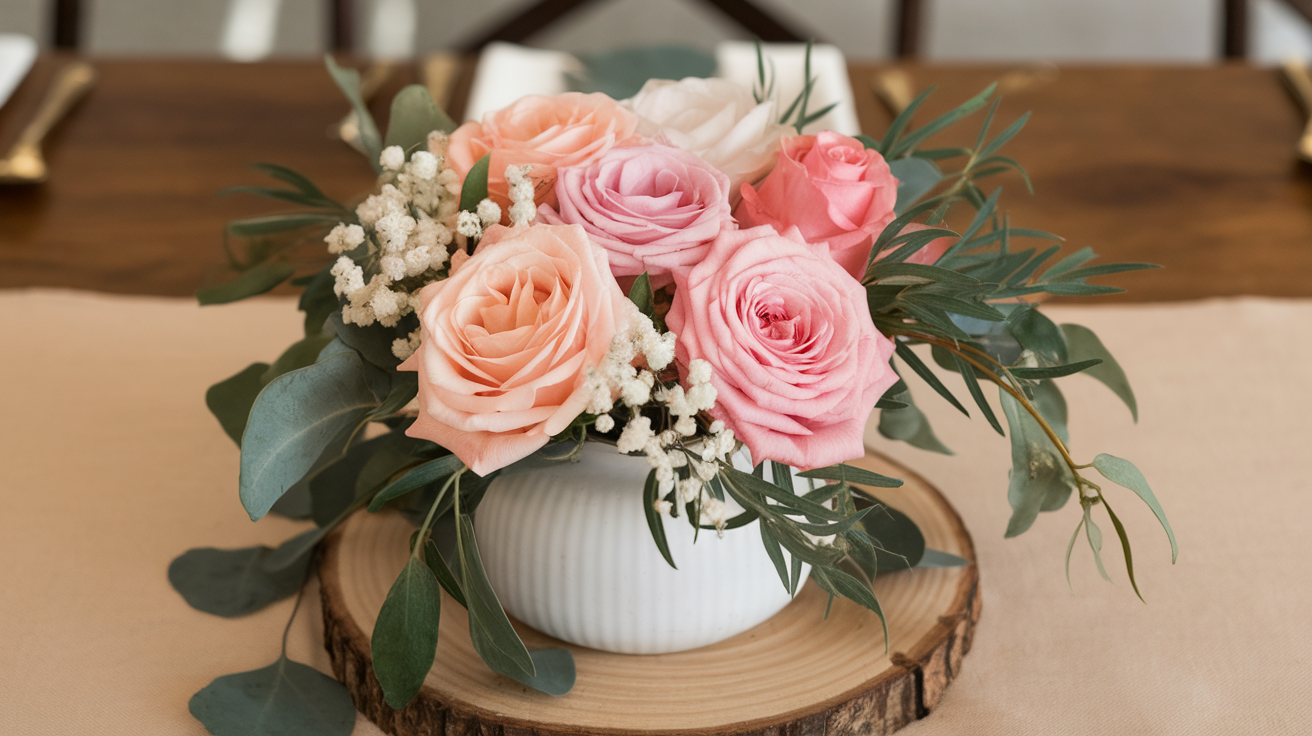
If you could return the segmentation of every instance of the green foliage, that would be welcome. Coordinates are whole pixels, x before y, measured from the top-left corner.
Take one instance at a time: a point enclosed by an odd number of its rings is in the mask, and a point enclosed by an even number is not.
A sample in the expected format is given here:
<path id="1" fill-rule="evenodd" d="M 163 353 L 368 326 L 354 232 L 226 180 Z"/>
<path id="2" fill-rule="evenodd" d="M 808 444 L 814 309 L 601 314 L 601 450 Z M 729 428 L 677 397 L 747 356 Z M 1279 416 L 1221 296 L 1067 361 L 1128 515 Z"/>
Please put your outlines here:
<path id="1" fill-rule="evenodd" d="M 1094 467 L 1107 479 L 1133 491 L 1149 506 L 1165 530 L 1171 545 L 1173 564 L 1178 556 L 1178 548 L 1175 536 L 1165 513 L 1141 472 L 1129 461 L 1107 454 L 1100 454 L 1093 460 Z"/>
<path id="2" fill-rule="evenodd" d="M 656 478 L 656 471 L 652 469 L 645 480 L 642 498 L 644 506 L 644 514 L 653 539 L 662 556 L 672 568 L 678 569 L 670 552 L 661 514 L 656 510 L 655 505 L 659 498 L 659 485 Z"/>
<path id="3" fill-rule="evenodd" d="M 399 146 L 408 156 L 416 150 L 425 150 L 428 134 L 438 129 L 448 134 L 456 129 L 456 124 L 437 106 L 427 88 L 422 85 L 412 84 L 403 88 L 393 98 L 386 136 L 383 143 L 383 147 Z"/>
<path id="4" fill-rule="evenodd" d="M 460 207 L 461 211 L 475 212 L 479 203 L 488 196 L 488 180 L 491 154 L 489 153 L 477 161 L 466 175 L 461 191 Z"/>
<path id="5" fill-rule="evenodd" d="M 289 660 L 284 654 L 275 663 L 260 669 L 219 677 L 193 696 L 189 703 L 190 712 L 215 736 L 349 736 L 355 725 L 356 711 L 349 694 L 343 685 L 311 667 Z"/>
<path id="6" fill-rule="evenodd" d="M 873 552 L 877 563 L 873 569 L 862 566 L 867 575 L 872 578 L 878 573 L 907 569 L 919 565 L 926 552 L 926 543 L 923 535 L 916 524 L 904 513 L 890 506 L 871 494 L 864 494 L 874 505 L 861 521 L 862 528 L 873 542 Z M 858 565 L 863 561 L 858 557 Z"/>
<path id="7" fill-rule="evenodd" d="M 897 401 L 903 404 L 901 408 L 881 410 L 877 429 L 883 437 L 894 440 L 903 441 L 917 448 L 946 455 L 953 455 L 952 451 L 943 444 L 933 432 L 928 420 L 915 404 L 910 393 L 900 381 L 903 391 L 894 395 Z"/>
<path id="8" fill-rule="evenodd" d="M 841 463 L 839 464 L 809 470 L 798 473 L 799 477 L 839 481 L 849 483 L 875 487 L 893 488 L 902 486 L 904 482 L 900 479 L 894 478 L 860 468 Z"/>
<path id="9" fill-rule="evenodd" d="M 380 400 L 371 392 L 365 377 L 363 363 L 355 352 L 343 352 L 324 361 L 280 376 L 261 391 L 252 408 L 242 441 L 240 492 L 242 502 L 253 521 L 263 517 L 282 494 L 306 474 L 320 456 L 344 450 L 352 435 L 359 430 Z"/>
<path id="10" fill-rule="evenodd" d="M 295 270 L 293 266 L 283 263 L 262 263 L 246 271 L 233 280 L 219 286 L 198 290 L 196 296 L 201 305 L 208 305 L 229 303 L 268 292 L 290 278 Z"/>
<path id="11" fill-rule="evenodd" d="M 943 551 L 930 548 L 926 548 L 920 561 L 916 566 L 922 568 L 942 568 L 959 567 L 971 564 L 970 561 L 960 557 Z"/>
<path id="12" fill-rule="evenodd" d="M 433 573 L 425 563 L 411 556 L 390 589 L 379 613 L 371 639 L 371 657 L 374 671 L 388 705 L 397 711 L 404 708 L 420 690 L 426 675 L 433 665 L 438 639 L 441 597 L 439 584 Z"/>
<path id="13" fill-rule="evenodd" d="M 370 512 L 376 512 L 389 502 L 416 490 L 443 482 L 464 468 L 464 464 L 454 454 L 447 454 L 414 467 L 386 486 L 374 496 L 368 507 Z"/>
<path id="14" fill-rule="evenodd" d="M 1123 370 L 1092 331 L 1082 326 L 1073 324 L 1063 324 L 1061 329 L 1069 346 L 1069 359 L 1078 361 L 1099 359 L 1101 363 L 1085 371 L 1086 374 L 1098 380 L 1112 390 L 1127 405 L 1136 423 L 1138 418 L 1137 401 Z"/>
<path id="15" fill-rule="evenodd" d="M 171 562 L 168 569 L 168 578 L 171 585 L 195 609 L 227 618 L 244 616 L 259 610 L 274 602 L 296 594 L 304 580 L 309 561 L 308 556 L 300 564 L 273 571 L 266 569 L 265 564 L 274 550 L 265 545 L 240 549 L 226 550 L 211 548 L 193 548 Z"/>
<path id="16" fill-rule="evenodd" d="M 1053 511 L 1064 504 L 1075 484 L 1071 471 L 1055 447 L 1032 416 L 1011 396 L 1002 391 L 999 398 L 1010 429 L 1012 464 L 1008 496 L 1013 512 L 1006 531 L 1006 537 L 1012 537 L 1024 532 L 1031 526 L 1041 511 Z"/>
<path id="17" fill-rule="evenodd" d="M 937 166 L 927 158 L 909 157 L 889 162 L 891 173 L 898 179 L 897 199 L 895 209 L 895 214 L 901 214 L 909 207 L 917 202 L 937 185 L 943 177 Z"/>
<path id="18" fill-rule="evenodd" d="M 623 100 L 634 96 L 649 79 L 677 80 L 692 77 L 704 78 L 714 76 L 716 67 L 715 55 L 691 46 L 662 44 L 635 48 L 625 48 L 577 55 L 583 67 L 580 73 L 566 75 L 572 90 L 586 93 L 601 92 L 616 100 Z"/>
<path id="19" fill-rule="evenodd" d="M 251 408 L 264 385 L 262 377 L 269 368 L 267 363 L 254 363 L 233 376 L 210 387 L 206 393 L 206 405 L 231 439 L 240 447 L 243 434 Z"/>
<path id="20" fill-rule="evenodd" d="M 334 291 L 335 278 L 331 273 L 331 264 L 314 274 L 307 284 L 298 302 L 298 309 L 305 313 L 304 331 L 307 337 L 322 333 L 330 314 L 338 310 L 341 306 Z"/>
<path id="21" fill-rule="evenodd" d="M 380 156 L 382 148 L 382 141 L 378 129 L 368 108 L 360 94 L 360 76 L 357 70 L 340 68 L 330 55 L 325 55 L 325 64 L 330 74 L 339 88 L 349 101 L 356 116 L 361 145 L 367 158 L 375 172 L 381 172 Z"/>

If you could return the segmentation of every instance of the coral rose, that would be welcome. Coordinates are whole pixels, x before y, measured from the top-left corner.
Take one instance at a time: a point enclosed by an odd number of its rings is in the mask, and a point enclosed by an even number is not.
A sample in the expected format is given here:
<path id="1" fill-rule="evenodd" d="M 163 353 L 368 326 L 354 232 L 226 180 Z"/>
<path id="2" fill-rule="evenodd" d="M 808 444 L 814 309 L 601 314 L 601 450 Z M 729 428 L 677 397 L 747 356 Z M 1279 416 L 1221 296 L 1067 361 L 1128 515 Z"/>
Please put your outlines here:
<path id="1" fill-rule="evenodd" d="M 567 93 L 553 96 L 526 96 L 506 108 L 486 114 L 481 122 L 466 122 L 451 134 L 447 160 L 463 181 L 470 168 L 489 152 L 488 196 L 502 207 L 504 223 L 508 222 L 509 199 L 505 171 L 508 165 L 534 165 L 531 177 L 535 182 L 536 202 L 555 205 L 553 183 L 557 167 L 582 165 L 591 162 L 618 144 L 634 138 L 638 119 L 605 94 Z"/>
<path id="2" fill-rule="evenodd" d="M 827 242 L 830 255 L 858 280 L 862 277 L 874 238 L 894 217 L 898 182 L 892 175 L 888 165 L 877 151 L 865 149 L 861 141 L 830 131 L 813 136 L 795 136 L 782 141 L 778 163 L 757 189 L 743 187 L 741 201 L 734 213 L 741 226 L 773 225 L 780 232 L 796 226 L 808 243 Z"/>
<path id="3" fill-rule="evenodd" d="M 773 101 L 757 103 L 748 89 L 739 84 L 722 79 L 687 78 L 679 81 L 650 79 L 633 98 L 622 103 L 642 119 L 639 132 L 643 135 L 694 153 L 728 176 L 731 184 L 730 200 L 737 203 L 740 187 L 745 183 L 755 183 L 774 166 L 779 140 L 790 128 L 778 123 Z"/>
<path id="4" fill-rule="evenodd" d="M 723 229 L 733 227 L 728 199 L 729 179 L 692 153 L 661 144 L 613 149 L 592 164 L 559 169 L 555 187 L 558 203 L 555 209 L 543 203 L 538 210 L 541 223 L 582 225 L 595 242 L 608 251 L 611 270 L 626 290 L 635 278 L 646 271 L 656 289 L 673 282 L 674 271 L 685 270 L 701 261 L 710 245 Z"/>
<path id="5" fill-rule="evenodd" d="M 632 308 L 609 271 L 605 251 L 591 243 L 581 227 L 536 225 L 518 228 L 490 227 L 474 255 L 450 278 L 427 285 L 420 293 L 421 347 L 399 369 L 418 371 L 420 416 L 406 433 L 446 446 L 477 474 L 484 475 L 534 453 L 581 414 L 589 397 L 584 383 L 586 370 L 600 362 L 616 333 L 625 327 Z"/>
<path id="6" fill-rule="evenodd" d="M 694 358 L 710 362 L 718 401 L 711 414 L 725 422 L 750 449 L 752 460 L 768 459 L 803 468 L 821 467 L 863 456 L 863 430 L 876 401 L 898 379 L 888 362 L 895 345 L 875 328 L 868 311 L 865 290 L 817 246 L 805 244 L 795 229 L 782 236 L 769 226 L 723 232 L 712 245 L 704 261 L 676 280 L 676 290 L 667 323 L 677 334 L 676 358 L 683 371 Z"/>

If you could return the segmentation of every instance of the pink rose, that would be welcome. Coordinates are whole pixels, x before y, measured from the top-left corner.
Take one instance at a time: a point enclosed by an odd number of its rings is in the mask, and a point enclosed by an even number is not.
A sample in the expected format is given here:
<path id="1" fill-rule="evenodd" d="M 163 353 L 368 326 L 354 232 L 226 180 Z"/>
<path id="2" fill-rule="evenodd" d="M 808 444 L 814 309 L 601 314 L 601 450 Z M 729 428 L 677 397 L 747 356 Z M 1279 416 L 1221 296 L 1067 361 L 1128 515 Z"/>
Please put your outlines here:
<path id="1" fill-rule="evenodd" d="M 795 229 L 781 237 L 770 226 L 723 232 L 711 246 L 706 259 L 683 276 L 676 275 L 676 290 L 667 323 L 678 335 L 676 354 L 681 369 L 698 357 L 711 363 L 718 401 L 712 414 L 725 422 L 750 449 L 753 460 L 768 459 L 803 468 L 821 467 L 863 456 L 863 429 L 877 399 L 898 379 L 888 363 L 895 345 L 875 328 L 868 311 L 865 290 L 818 246 L 805 244 Z"/>
<path id="2" fill-rule="evenodd" d="M 860 141 L 826 130 L 814 136 L 796 136 L 782 140 L 778 163 L 757 189 L 744 185 L 741 201 L 734 213 L 742 228 L 770 224 L 781 232 L 796 226 L 808 243 L 828 242 L 829 254 L 857 279 L 862 277 L 873 239 L 894 217 L 898 181 L 892 176 L 888 165 L 877 151 L 865 149 Z"/>
<path id="3" fill-rule="evenodd" d="M 488 196 L 502 207 L 504 223 L 508 223 L 509 199 L 505 171 L 508 165 L 532 164 L 537 203 L 555 204 L 553 183 L 556 168 L 586 164 L 596 159 L 621 142 L 634 138 L 638 118 L 604 94 L 565 93 L 553 96 L 526 96 L 506 108 L 486 114 L 481 122 L 466 122 L 451 134 L 447 159 L 463 181 L 470 168 L 489 152 Z"/>
<path id="4" fill-rule="evenodd" d="M 687 269 L 699 262 L 721 230 L 733 226 L 728 199 L 729 178 L 692 153 L 664 145 L 645 146 L 613 149 L 591 164 L 559 169 L 555 186 L 556 208 L 544 204 L 539 207 L 539 219 L 548 224 L 580 224 L 597 243 L 608 251 L 610 267 L 624 288 L 645 271 L 656 289 L 673 282 L 673 272 Z"/>
<path id="5" fill-rule="evenodd" d="M 581 227 L 536 225 L 524 228 L 490 227 L 474 255 L 450 278 L 427 285 L 420 293 L 422 345 L 400 368 L 419 372 L 419 417 L 406 433 L 446 446 L 477 474 L 484 475 L 534 453 L 581 414 L 589 397 L 584 385 L 585 370 L 601 361 L 614 335 L 623 328 L 629 306 L 608 267 L 605 251 L 591 243 Z"/>

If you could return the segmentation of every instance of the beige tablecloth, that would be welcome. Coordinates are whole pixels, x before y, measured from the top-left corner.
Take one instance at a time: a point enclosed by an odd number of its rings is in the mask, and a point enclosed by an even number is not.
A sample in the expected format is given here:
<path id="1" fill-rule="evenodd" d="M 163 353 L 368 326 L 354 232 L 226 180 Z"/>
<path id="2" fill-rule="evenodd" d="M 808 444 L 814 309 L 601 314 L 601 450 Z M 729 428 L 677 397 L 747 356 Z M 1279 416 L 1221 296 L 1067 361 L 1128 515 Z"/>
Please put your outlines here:
<path id="1" fill-rule="evenodd" d="M 1142 419 L 1138 426 L 1105 388 L 1084 376 L 1065 379 L 1077 458 L 1107 452 L 1134 460 L 1152 483 L 1180 538 L 1180 562 L 1172 569 L 1167 542 L 1150 513 L 1127 490 L 1111 496 L 1130 531 L 1145 606 L 1131 592 L 1112 536 L 1105 554 L 1115 585 L 1098 580 L 1088 548 L 1078 544 L 1072 564 L 1076 596 L 1068 593 L 1061 569 L 1065 544 L 1078 519 L 1077 505 L 1041 517 L 1027 535 L 1005 541 L 1007 445 L 980 420 L 964 420 L 916 381 L 913 390 L 956 455 L 950 459 L 872 438 L 872 443 L 921 471 L 952 499 L 974 532 L 982 575 L 984 613 L 963 671 L 932 716 L 905 729 L 907 734 L 1312 733 L 1312 635 L 1303 616 L 1312 610 L 1308 565 L 1312 558 L 1312 475 L 1302 466 L 1312 442 L 1312 303 L 1245 299 L 1158 306 L 1050 308 L 1050 316 L 1094 328 L 1122 361 L 1139 395 Z M 0 292 L 0 586 L 0 734 L 184 735 L 206 733 L 187 711 L 188 698 L 216 676 L 264 666 L 274 659 L 291 600 L 244 619 L 226 620 L 191 610 L 166 582 L 168 562 L 188 547 L 275 544 L 302 526 L 279 518 L 250 524 L 236 497 L 237 452 L 203 406 L 204 389 L 255 360 L 271 360 L 299 332 L 299 315 L 288 300 L 272 299 L 203 310 L 186 301 L 50 291 Z M 292 629 L 291 656 L 327 670 L 313 595 Z M 356 735 L 379 733 L 361 718 Z"/>

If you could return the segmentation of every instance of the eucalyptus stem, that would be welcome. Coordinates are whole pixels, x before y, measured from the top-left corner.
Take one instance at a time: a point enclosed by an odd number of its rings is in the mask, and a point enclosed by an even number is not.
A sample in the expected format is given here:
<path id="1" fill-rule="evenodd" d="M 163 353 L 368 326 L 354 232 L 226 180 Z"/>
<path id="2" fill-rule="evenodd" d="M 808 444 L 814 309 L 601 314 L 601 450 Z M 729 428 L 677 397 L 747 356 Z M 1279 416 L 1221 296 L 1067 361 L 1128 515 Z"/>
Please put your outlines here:
<path id="1" fill-rule="evenodd" d="M 447 480 L 439 491 L 428 513 L 416 539 L 416 543 L 412 551 L 412 556 L 422 561 L 419 550 L 423 550 L 435 516 L 436 511 L 441 504 L 451 486 L 468 468 L 463 466 L 459 471 L 455 472 Z M 458 505 L 458 486 L 457 488 L 457 507 Z"/>

